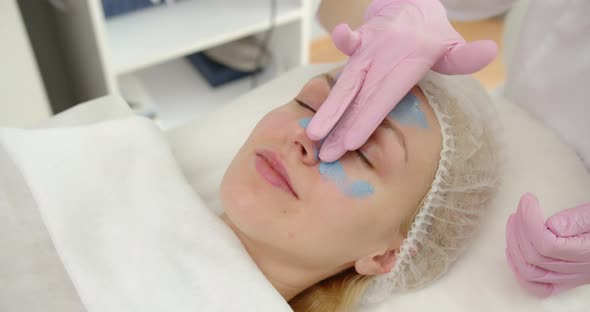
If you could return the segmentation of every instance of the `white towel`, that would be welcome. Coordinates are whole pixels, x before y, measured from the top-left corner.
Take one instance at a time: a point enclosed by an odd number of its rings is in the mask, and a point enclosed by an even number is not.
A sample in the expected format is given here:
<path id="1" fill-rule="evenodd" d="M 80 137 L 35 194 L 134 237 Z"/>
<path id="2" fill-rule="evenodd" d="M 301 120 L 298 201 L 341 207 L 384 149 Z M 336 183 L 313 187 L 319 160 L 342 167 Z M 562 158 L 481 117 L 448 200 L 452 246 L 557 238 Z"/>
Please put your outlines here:
<path id="1" fill-rule="evenodd" d="M 149 120 L 138 117 L 129 117 L 124 119 L 77 127 L 26 130 L 16 129 L 0 129 L 0 142 L 21 171 L 29 187 L 60 258 L 80 297 L 88 312 L 151 311 L 291 311 L 289 306 L 258 269 L 232 231 L 211 211 L 205 207 L 184 178 L 159 129 Z"/>

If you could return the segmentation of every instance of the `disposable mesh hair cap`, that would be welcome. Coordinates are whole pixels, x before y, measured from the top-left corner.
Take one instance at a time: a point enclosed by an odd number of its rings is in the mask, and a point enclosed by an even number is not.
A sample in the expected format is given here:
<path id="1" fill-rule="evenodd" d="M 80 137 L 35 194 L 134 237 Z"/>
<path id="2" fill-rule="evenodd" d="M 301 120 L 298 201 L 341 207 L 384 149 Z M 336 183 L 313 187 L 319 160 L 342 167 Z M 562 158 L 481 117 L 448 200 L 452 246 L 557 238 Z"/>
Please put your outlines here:
<path id="1" fill-rule="evenodd" d="M 440 125 L 442 136 L 442 146 L 438 167 L 430 189 L 426 195 L 411 226 L 406 238 L 397 252 L 396 262 L 390 272 L 375 277 L 371 280 L 362 300 L 362 304 L 372 304 L 382 301 L 398 292 L 422 288 L 442 276 L 458 258 L 478 230 L 481 218 L 494 195 L 499 183 L 500 147 L 498 143 L 498 119 L 492 102 L 487 92 L 479 83 L 469 76 L 447 76 L 431 72 L 418 84 L 435 112 Z"/>

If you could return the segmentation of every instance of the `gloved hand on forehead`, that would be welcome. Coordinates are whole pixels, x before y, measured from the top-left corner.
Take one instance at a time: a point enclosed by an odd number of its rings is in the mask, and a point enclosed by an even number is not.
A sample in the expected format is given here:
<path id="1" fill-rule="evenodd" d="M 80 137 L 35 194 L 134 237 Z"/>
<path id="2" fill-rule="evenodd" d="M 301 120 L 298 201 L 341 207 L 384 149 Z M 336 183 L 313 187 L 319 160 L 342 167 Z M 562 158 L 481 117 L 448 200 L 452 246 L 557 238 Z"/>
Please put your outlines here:
<path id="1" fill-rule="evenodd" d="M 443 74 L 469 74 L 480 70 L 492 61 L 497 53 L 497 46 L 493 41 L 487 40 L 468 43 L 456 32 L 447 19 L 445 9 L 438 0 L 374 0 L 369 6 L 365 15 L 365 23 L 353 32 L 346 23 L 335 27 L 332 33 L 333 40 L 337 48 L 350 57 L 331 92 L 312 120 L 306 132 L 310 139 L 318 141 L 328 136 L 321 148 L 319 155 L 322 161 L 331 162 L 337 160 L 346 152 L 360 148 L 392 109 L 430 69 Z"/>
<path id="2" fill-rule="evenodd" d="M 507 240 L 506 257 L 518 281 L 523 287 L 536 296 L 544 298 L 569 289 L 590 283 L 590 203 L 585 204 L 559 212 L 545 221 L 537 200 L 534 195 L 527 193 L 521 198 L 517 212 L 509 217 L 506 230 Z"/>

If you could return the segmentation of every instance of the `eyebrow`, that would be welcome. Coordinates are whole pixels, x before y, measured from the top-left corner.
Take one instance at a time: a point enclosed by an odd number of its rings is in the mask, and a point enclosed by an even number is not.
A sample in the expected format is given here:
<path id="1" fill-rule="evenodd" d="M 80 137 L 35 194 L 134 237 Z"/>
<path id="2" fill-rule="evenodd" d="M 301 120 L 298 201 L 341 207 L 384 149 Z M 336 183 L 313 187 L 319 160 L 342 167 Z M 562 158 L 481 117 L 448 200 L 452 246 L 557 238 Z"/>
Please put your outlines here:
<path id="1" fill-rule="evenodd" d="M 392 131 L 401 142 L 404 149 L 404 154 L 406 164 L 407 162 L 407 153 L 406 138 L 403 132 L 392 122 L 386 117 L 385 117 L 383 121 L 379 126 L 381 126 Z M 324 79 L 332 90 L 336 82 L 336 79 L 328 73 L 324 73 L 317 76 Z M 302 103 L 299 104 L 303 105 L 307 107 L 315 112 L 314 109 Z"/>
<path id="2" fill-rule="evenodd" d="M 407 163 L 408 156 L 407 155 L 406 138 L 403 132 L 392 122 L 386 117 L 380 125 L 387 129 L 389 129 L 393 131 L 395 135 L 399 138 L 404 149 L 405 162 Z"/>

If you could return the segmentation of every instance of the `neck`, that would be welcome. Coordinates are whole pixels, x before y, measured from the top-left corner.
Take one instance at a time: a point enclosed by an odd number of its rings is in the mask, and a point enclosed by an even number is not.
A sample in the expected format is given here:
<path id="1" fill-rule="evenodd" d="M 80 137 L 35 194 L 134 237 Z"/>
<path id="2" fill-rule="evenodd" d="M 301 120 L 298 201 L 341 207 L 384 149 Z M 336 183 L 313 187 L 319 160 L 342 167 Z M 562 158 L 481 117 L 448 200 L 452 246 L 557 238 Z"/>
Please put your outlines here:
<path id="1" fill-rule="evenodd" d="M 347 267 L 337 268 L 333 270 L 315 270 L 302 267 L 298 265 L 286 257 L 277 256 L 276 250 L 249 238 L 241 232 L 239 230 L 224 213 L 221 218 L 234 232 L 238 237 L 246 249 L 250 256 L 267 279 L 287 302 L 304 290 L 320 281 L 345 269 Z"/>

